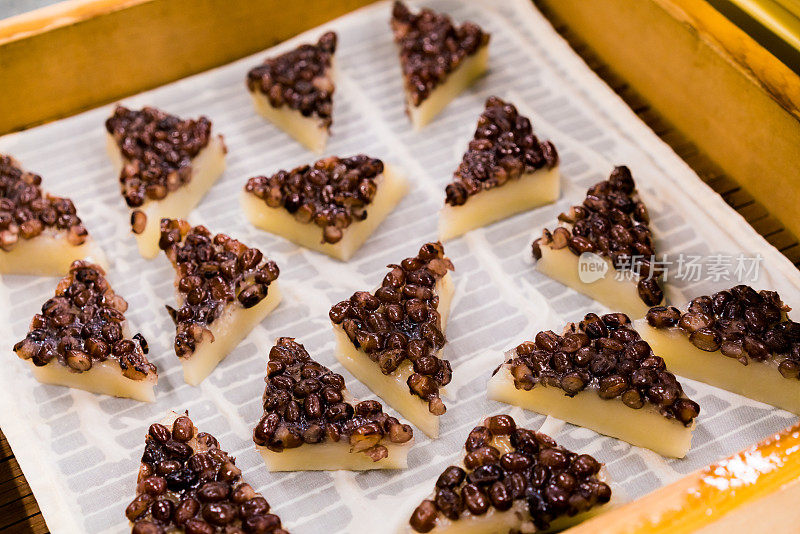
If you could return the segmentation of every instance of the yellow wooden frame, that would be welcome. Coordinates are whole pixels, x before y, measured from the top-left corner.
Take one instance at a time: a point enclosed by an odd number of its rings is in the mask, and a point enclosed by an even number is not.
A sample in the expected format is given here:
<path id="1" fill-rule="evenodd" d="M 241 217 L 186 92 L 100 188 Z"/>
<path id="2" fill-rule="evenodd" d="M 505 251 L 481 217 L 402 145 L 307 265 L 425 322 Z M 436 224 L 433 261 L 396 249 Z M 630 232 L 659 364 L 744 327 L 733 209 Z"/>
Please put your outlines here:
<path id="1" fill-rule="evenodd" d="M 800 51 L 800 4 L 793 0 L 730 0 L 733 5 L 766 28 L 782 41 L 795 50 Z"/>
<path id="2" fill-rule="evenodd" d="M 371 2 L 373 0 L 322 0 L 292 1 L 270 0 L 70 0 L 0 22 L 0 135 L 69 115 L 203 71 L 256 52 Z"/>
<path id="3" fill-rule="evenodd" d="M 796 506 L 800 494 L 800 424 L 796 424 L 752 447 L 691 474 L 642 498 L 589 520 L 569 530 L 567 534 L 685 534 L 699 532 L 706 534 L 730 534 L 742 532 L 786 532 L 800 524 L 800 507 Z"/>
<path id="4" fill-rule="evenodd" d="M 800 203 L 800 188 L 797 177 L 800 166 L 800 77 L 703 0 L 534 0 L 547 15 L 564 25 L 584 43 L 656 112 L 757 200 L 795 236 L 800 236 L 800 219 L 797 208 Z"/>

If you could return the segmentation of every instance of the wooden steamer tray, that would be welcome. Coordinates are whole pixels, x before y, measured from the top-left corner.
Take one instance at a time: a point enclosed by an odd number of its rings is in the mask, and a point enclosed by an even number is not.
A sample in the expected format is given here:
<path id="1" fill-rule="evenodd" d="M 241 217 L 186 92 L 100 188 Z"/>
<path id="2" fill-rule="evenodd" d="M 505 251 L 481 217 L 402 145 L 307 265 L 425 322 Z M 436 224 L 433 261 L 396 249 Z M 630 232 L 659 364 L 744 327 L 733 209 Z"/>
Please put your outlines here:
<path id="1" fill-rule="evenodd" d="M 797 183 L 797 163 L 800 158 L 800 76 L 711 6 L 712 2 L 693 0 L 649 0 L 642 2 L 627 0 L 535 0 L 536 4 L 570 43 L 658 134 L 763 235 L 797 265 L 800 261 L 800 249 L 797 245 L 800 223 L 796 208 L 800 199 L 800 188 Z"/>
<path id="2" fill-rule="evenodd" d="M 537 4 L 596 72 L 608 81 L 633 109 L 751 224 L 796 264 L 800 264 L 800 247 L 793 236 L 800 233 L 800 220 L 795 213 L 800 194 L 795 175 L 800 159 L 800 78 L 762 47 L 704 2 L 685 0 L 535 0 Z M 0 135 L 63 117 L 220 65 L 260 50 L 370 2 L 366 0 L 332 0 L 289 2 L 266 0 L 71 0 L 0 22 Z M 578 532 L 719 532 L 765 516 L 774 523 L 757 523 L 758 529 L 779 532 L 782 524 L 800 525 L 800 509 L 792 504 L 800 492 L 799 429 L 795 426 L 776 437 L 574 529 Z M 0 433 L 0 530 L 11 532 L 48 532 L 38 506 L 5 438 Z M 725 477 L 743 458 L 767 458 L 769 466 L 732 500 L 730 492 L 708 490 L 712 476 Z M 716 125 L 707 120 L 709 98 L 724 111 L 743 107 L 742 114 L 717 112 Z M 705 77 L 690 76 L 700 57 Z"/>

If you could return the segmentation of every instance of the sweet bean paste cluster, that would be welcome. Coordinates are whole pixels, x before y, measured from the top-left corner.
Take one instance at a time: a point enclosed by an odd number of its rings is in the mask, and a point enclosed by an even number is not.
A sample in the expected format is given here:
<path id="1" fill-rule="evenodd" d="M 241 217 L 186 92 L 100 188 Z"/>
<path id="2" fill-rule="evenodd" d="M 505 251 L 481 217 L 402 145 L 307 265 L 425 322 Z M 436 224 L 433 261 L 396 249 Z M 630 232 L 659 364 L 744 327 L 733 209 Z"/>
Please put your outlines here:
<path id="1" fill-rule="evenodd" d="M 41 176 L 23 170 L 14 158 L 0 154 L 0 251 L 11 251 L 20 239 L 33 239 L 47 229 L 66 232 L 66 238 L 69 244 L 76 246 L 83 244 L 88 237 L 88 233 L 81 221 L 71 200 L 44 194 L 41 188 Z"/>
<path id="2" fill-rule="evenodd" d="M 126 509 L 126 516 L 133 524 L 132 534 L 161 534 L 178 531 L 190 534 L 226 534 L 231 533 L 264 534 L 289 534 L 281 526 L 281 520 L 277 515 L 269 513 L 270 507 L 267 501 L 248 484 L 242 481 L 241 471 L 235 464 L 235 460 L 219 447 L 217 440 L 212 435 L 202 432 L 198 433 L 187 415 L 176 418 L 171 428 L 157 423 L 150 426 L 138 476 L 137 495 Z"/>
<path id="3" fill-rule="evenodd" d="M 558 154 L 553 144 L 549 141 L 540 142 L 534 134 L 530 121 L 527 117 L 520 115 L 514 105 L 493 96 L 487 100 L 484 112 L 480 116 L 475 134 L 454 176 L 454 181 L 446 186 L 446 203 L 453 206 L 464 205 L 470 197 L 482 191 L 501 186 L 508 181 L 518 179 L 523 173 L 529 173 L 542 168 L 552 169 L 558 162 Z"/>
<path id="4" fill-rule="evenodd" d="M 541 246 L 548 246 L 554 249 L 562 249 L 566 247 L 576 255 L 589 252 L 610 258 L 616 269 L 627 269 L 639 275 L 638 294 L 642 301 L 649 306 L 658 305 L 663 299 L 663 291 L 658 280 L 658 275 L 649 262 L 654 253 L 647 209 L 636 193 L 636 187 L 629 169 L 624 166 L 618 166 L 612 172 L 609 179 L 595 185 L 590 188 L 582 205 L 572 207 L 569 212 L 560 214 L 558 219 L 567 225 L 556 228 L 552 233 L 545 228 L 543 235 L 532 243 L 533 254 L 536 259 L 541 259 Z"/>
<path id="5" fill-rule="evenodd" d="M 331 156 L 317 161 L 312 165 L 304 165 L 289 171 L 281 170 L 270 177 L 262 176 L 249 178 L 245 190 L 263 200 L 269 207 L 276 208 L 283 207 L 300 222 L 306 224 L 313 223 L 322 228 L 322 242 L 333 244 L 341 240 L 345 231 L 352 223 L 365 220 L 367 216 L 367 207 L 373 200 L 377 192 L 377 179 L 385 169 L 381 160 L 361 154 L 346 158 Z"/>
<path id="6" fill-rule="evenodd" d="M 385 277 L 380 288 L 373 294 L 363 291 L 354 293 L 352 297 L 333 306 L 329 314 L 334 324 L 340 325 L 355 347 L 364 351 L 386 375 L 393 373 L 406 360 L 411 363 L 413 371 L 406 380 L 411 393 L 428 402 L 428 409 L 435 415 L 442 415 L 447 410 L 439 395 L 439 389 L 450 382 L 452 373 L 449 361 L 438 358 L 437 353 L 444 345 L 445 337 L 442 331 L 441 315 L 438 311 L 439 297 L 436 293 L 436 284 L 453 268 L 440 243 L 429 243 L 422 246 L 418 256 L 404 259 L 400 265 L 389 265 L 390 271 Z"/>
<path id="7" fill-rule="evenodd" d="M 599 316 L 590 312 L 579 324 L 570 323 L 562 337 L 551 331 L 538 332 L 533 342 L 525 342 L 516 347 L 514 356 L 507 362 L 517 389 L 529 390 L 538 385 L 560 388 L 569 396 L 573 396 L 585 389 L 593 389 L 603 399 L 619 399 L 629 408 L 640 409 L 648 402 L 667 417 L 676 419 L 689 427 L 700 412 L 699 404 L 685 397 L 681 386 L 673 374 L 667 371 L 664 360 L 653 354 L 649 345 L 630 325 L 630 320 L 625 314 L 615 313 Z"/>
<path id="8" fill-rule="evenodd" d="M 330 71 L 338 39 L 334 32 L 327 32 L 321 36 L 316 45 L 304 44 L 293 50 L 274 58 L 267 59 L 263 64 L 250 70 L 247 77 L 247 85 L 250 91 L 259 91 L 265 95 L 273 107 L 278 108 L 285 105 L 307 117 L 313 115 L 319 118 L 323 126 L 329 128 L 332 122 L 332 98 L 335 88 Z"/>
<path id="9" fill-rule="evenodd" d="M 392 13 L 391 26 L 395 39 L 400 51 L 400 59 L 407 92 L 413 106 L 419 106 L 448 75 L 460 66 L 467 57 L 474 54 L 482 47 L 488 44 L 489 34 L 484 33 L 478 25 L 467 21 L 457 28 L 447 15 L 424 9 L 414 14 L 401 2 L 395 2 Z"/>
<path id="10" fill-rule="evenodd" d="M 60 364 L 67 366 L 74 372 L 89 371 L 95 363 L 111 359 L 118 363 L 125 377 L 135 380 L 140 380 L 156 374 L 156 367 L 143 356 L 148 352 L 147 342 L 141 334 L 136 334 L 132 339 L 124 338 L 125 312 L 128 306 L 127 302 L 114 292 L 105 278 L 101 267 L 78 259 L 72 264 L 68 275 L 59 282 L 54 297 L 45 302 L 40 313 L 33 316 L 27 336 L 13 347 L 20 358 L 31 361 L 37 366 L 45 366 L 54 359 Z"/>
<path id="11" fill-rule="evenodd" d="M 450 466 L 438 477 L 434 498 L 423 501 L 412 514 L 410 524 L 414 531 L 424 533 L 433 530 L 440 519 L 457 520 L 468 512 L 474 516 L 484 515 L 491 507 L 500 512 L 508 510 L 518 502 L 526 503 L 534 527 L 530 531 L 547 530 L 552 521 L 561 516 L 572 516 L 609 501 L 611 496 L 611 488 L 597 477 L 602 465 L 589 455 L 579 455 L 559 446 L 547 435 L 518 427 L 509 415 L 498 415 L 486 419 L 483 426 L 477 426 L 471 431 L 465 445 L 464 467 Z"/>
<path id="12" fill-rule="evenodd" d="M 388 456 L 388 450 L 381 442 L 386 438 L 393 443 L 406 443 L 413 437 L 412 428 L 383 412 L 381 403 L 373 400 L 363 401 L 353 404 L 344 399 L 345 385 L 343 377 L 313 360 L 303 346 L 291 338 L 281 337 L 270 350 L 263 403 L 264 414 L 254 430 L 254 442 L 277 452 L 307 443 L 336 442 L 343 441 L 351 446 L 351 452 L 362 452 L 377 461 Z"/>
<path id="13" fill-rule="evenodd" d="M 176 326 L 175 351 L 179 357 L 189 357 L 201 342 L 213 340 L 213 335 L 208 327 L 221 315 L 229 304 L 236 302 L 246 309 L 258 304 L 267 296 L 269 285 L 278 278 L 279 269 L 276 263 L 265 258 L 261 252 L 223 234 L 212 235 L 204 226 L 192 227 L 184 220 L 162 219 L 159 245 L 173 264 L 177 275 L 177 288 L 183 302 L 178 310 L 166 306 Z"/>
<path id="14" fill-rule="evenodd" d="M 678 327 L 698 349 L 711 352 L 717 351 L 747 366 L 750 360 L 762 363 L 775 355 L 778 370 L 784 378 L 800 379 L 800 324 L 789 319 L 785 314 L 791 309 L 783 303 L 777 292 L 763 290 L 758 292 L 747 285 L 739 285 L 728 290 L 724 290 L 709 296 L 701 296 L 692 300 L 684 313 L 674 307 L 657 306 L 650 309 L 646 317 L 649 324 L 656 328 Z"/>
<path id="15" fill-rule="evenodd" d="M 211 132 L 211 123 L 206 117 L 184 120 L 152 107 L 144 107 L 141 111 L 130 110 L 122 106 L 116 106 L 113 114 L 106 122 L 106 128 L 118 146 L 124 159 L 124 164 L 119 177 L 122 193 L 128 206 L 134 208 L 142 206 L 146 200 L 161 200 L 171 192 L 191 181 L 191 161 L 209 143 Z M 136 233 L 143 231 L 146 218 L 143 212 L 136 210 L 132 216 L 132 224 Z"/>

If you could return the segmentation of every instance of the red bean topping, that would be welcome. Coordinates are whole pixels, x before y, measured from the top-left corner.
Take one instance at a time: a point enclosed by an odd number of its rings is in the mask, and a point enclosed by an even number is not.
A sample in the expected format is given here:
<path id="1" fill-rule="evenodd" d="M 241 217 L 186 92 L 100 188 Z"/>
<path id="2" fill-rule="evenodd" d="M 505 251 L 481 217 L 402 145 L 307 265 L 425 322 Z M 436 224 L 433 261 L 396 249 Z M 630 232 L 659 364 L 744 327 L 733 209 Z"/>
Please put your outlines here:
<path id="1" fill-rule="evenodd" d="M 260 303 L 267 296 L 270 284 L 279 277 L 279 268 L 274 262 L 263 257 L 262 253 L 224 234 L 212 235 L 205 226 L 193 227 L 183 220 L 162 219 L 160 246 L 172 263 L 177 275 L 176 288 L 185 300 L 178 310 L 167 308 L 176 325 L 175 352 L 180 357 L 187 357 L 193 354 L 199 344 L 214 341 L 209 326 L 220 317 L 228 305 L 236 302 L 244 308 L 250 308 Z"/>
<path id="2" fill-rule="evenodd" d="M 411 104 L 417 106 L 429 96 L 431 91 L 445 80 L 450 73 L 462 64 L 467 57 L 474 54 L 489 42 L 489 35 L 474 23 L 468 22 L 455 26 L 447 15 L 435 12 L 429 9 L 423 9 L 417 13 L 413 13 L 400 1 L 394 3 L 392 14 L 391 25 L 395 40 L 400 50 L 400 60 L 405 79 L 405 87 L 411 99 Z"/>
<path id="3" fill-rule="evenodd" d="M 479 119 L 475 134 L 454 175 L 453 182 L 446 186 L 446 203 L 453 206 L 465 205 L 469 197 L 482 191 L 501 186 L 509 180 L 517 179 L 525 173 L 529 173 L 541 168 L 552 168 L 558 164 L 558 157 L 554 146 L 548 141 L 540 142 L 534 134 L 530 121 L 527 117 L 520 115 L 513 104 L 505 102 L 496 96 L 491 96 L 486 102 L 485 109 Z"/>
<path id="4" fill-rule="evenodd" d="M 650 309 L 647 315 L 648 323 L 655 328 L 666 328 L 675 326 L 699 349 L 710 352 L 719 351 L 722 355 L 735 359 L 746 366 L 752 361 L 758 362 L 773 358 L 782 377 L 793 379 L 800 378 L 800 325 L 785 316 L 789 309 L 775 291 L 757 291 L 747 285 L 739 285 L 730 289 L 697 297 L 690 302 L 686 311 L 681 313 L 677 308 L 657 306 Z M 691 407 L 682 411 L 685 417 L 694 412 Z"/>
<path id="5" fill-rule="evenodd" d="M 416 531 L 422 533 L 430 532 L 435 527 L 437 518 L 437 508 L 434 502 L 430 500 L 425 500 L 415 509 L 409 522 L 412 528 Z"/>
<path id="6" fill-rule="evenodd" d="M 53 196 L 42 191 L 41 184 L 41 176 L 24 170 L 14 158 L 0 154 L 0 250 L 9 251 L 22 239 L 32 239 L 38 236 L 46 229 L 61 233 L 74 246 L 83 244 L 88 237 L 88 233 L 76 213 L 75 207 L 71 200 Z"/>
<path id="7" fill-rule="evenodd" d="M 118 362 L 124 376 L 133 380 L 140 380 L 156 374 L 156 367 L 146 359 L 147 343 L 143 336 L 137 334 L 131 339 L 122 339 L 122 327 L 126 319 L 121 310 L 127 310 L 127 303 L 110 286 L 101 267 L 82 260 L 72 262 L 69 273 L 58 284 L 54 297 L 45 302 L 40 313 L 33 317 L 30 330 L 24 339 L 15 345 L 14 350 L 21 359 L 30 359 L 36 366 L 44 366 L 55 358 L 59 364 L 64 365 L 77 372 L 89 371 L 94 363 L 111 358 Z"/>
<path id="8" fill-rule="evenodd" d="M 176 418 L 173 424 L 172 433 L 172 437 L 177 440 L 184 442 L 188 441 L 193 437 L 194 431 L 191 421 L 187 416 L 181 416 Z"/>
<path id="9" fill-rule="evenodd" d="M 257 91 L 265 95 L 273 107 L 279 108 L 285 105 L 292 109 L 299 111 L 305 116 L 314 116 L 320 119 L 323 125 L 329 128 L 332 122 L 332 97 L 335 89 L 330 71 L 337 43 L 337 35 L 333 32 L 325 32 L 315 45 L 304 44 L 284 54 L 268 59 L 261 65 L 250 70 L 247 76 L 247 85 L 250 91 Z"/>
<path id="10" fill-rule="evenodd" d="M 288 171 L 282 170 L 271 176 L 258 176 L 249 179 L 244 190 L 264 201 L 268 207 L 285 209 L 301 223 L 320 226 L 323 242 L 333 244 L 341 241 L 348 226 L 367 218 L 367 209 L 377 190 L 377 180 L 384 171 L 384 163 L 378 159 L 360 154 L 345 158 L 333 156 L 318 160 L 312 165 L 304 165 Z"/>
<path id="11" fill-rule="evenodd" d="M 126 509 L 126 516 L 134 523 L 132 531 L 144 534 L 180 531 L 188 533 L 202 533 L 235 532 L 285 534 L 278 516 L 269 513 L 270 507 L 266 500 L 241 479 L 241 470 L 235 466 L 235 459 L 220 449 L 217 440 L 207 433 L 197 433 L 188 415 L 181 415 L 174 420 L 171 433 L 168 427 L 158 423 L 151 425 L 145 444 L 136 496 Z"/>
<path id="12" fill-rule="evenodd" d="M 152 107 L 146 107 L 139 111 L 131 110 L 118 105 L 106 123 L 106 129 L 113 138 L 121 152 L 125 162 L 120 174 L 121 191 L 129 207 L 135 208 L 143 205 L 147 199 L 160 200 L 170 192 L 191 181 L 192 159 L 208 144 L 211 134 L 211 123 L 205 116 L 195 120 L 184 120 Z M 133 211 L 131 221 L 134 233 L 144 225 L 139 212 Z"/>
<path id="13" fill-rule="evenodd" d="M 567 325 L 561 337 L 552 331 L 540 332 L 535 336 L 535 341 L 522 343 L 515 350 L 515 355 L 507 361 L 516 389 L 530 390 L 538 384 L 560 388 L 571 397 L 585 390 L 593 391 L 604 400 L 618 399 L 632 409 L 642 408 L 647 401 L 653 404 L 664 416 L 676 419 L 689 426 L 697 415 L 693 408 L 697 404 L 686 399 L 674 375 L 666 371 L 664 361 L 653 354 L 650 347 L 630 325 L 630 318 L 620 313 L 599 316 L 590 312 L 580 323 Z M 652 324 L 676 324 L 678 320 L 670 309 L 658 306 L 649 316 Z M 693 334 L 695 343 L 710 347 L 719 340 L 702 328 Z M 700 335 L 707 336 L 701 340 Z"/>
<path id="14" fill-rule="evenodd" d="M 428 402 L 429 411 L 435 415 L 442 415 L 447 410 L 439 395 L 439 389 L 451 381 L 452 374 L 450 363 L 438 357 L 438 351 L 443 347 L 445 340 L 438 308 L 439 296 L 433 293 L 437 283 L 453 267 L 440 243 L 429 243 L 422 246 L 417 256 L 404 259 L 399 265 L 391 264 L 381 287 L 372 294 L 362 291 L 354 293 L 349 300 L 340 302 L 331 308 L 329 315 L 334 324 L 340 325 L 354 345 L 368 354 L 385 375 L 392 374 L 406 359 L 411 363 L 414 371 L 406 380 L 411 393 Z"/>
<path id="15" fill-rule="evenodd" d="M 664 296 L 660 281 L 661 272 L 651 264 L 651 257 L 655 254 L 647 211 L 637 192 L 630 170 L 624 166 L 618 166 L 612 172 L 609 179 L 598 183 L 589 188 L 582 205 L 573 207 L 558 216 L 561 225 L 551 232 L 545 228 L 541 237 L 535 241 L 532 249 L 534 258 L 540 259 L 542 246 L 560 249 L 567 247 L 576 255 L 592 252 L 610 260 L 615 269 L 631 271 L 638 276 L 637 291 L 641 300 L 650 307 L 660 304 Z"/>
<path id="16" fill-rule="evenodd" d="M 597 477 L 602 465 L 589 455 L 580 455 L 559 446 L 550 437 L 522 428 L 518 428 L 510 416 L 502 415 L 488 418 L 485 426 L 476 427 L 470 433 L 465 446 L 468 452 L 464 463 L 466 470 L 450 465 L 440 475 L 432 498 L 424 500 L 413 513 L 409 522 L 415 532 L 430 532 L 437 524 L 439 516 L 454 521 L 460 519 L 465 512 L 477 516 L 485 514 L 493 507 L 498 511 L 510 510 L 517 500 L 525 500 L 537 531 L 549 529 L 551 522 L 563 516 L 571 516 L 610 500 L 610 488 Z M 513 449 L 501 456 L 494 446 L 496 439 L 509 440 Z M 486 461 L 472 462 L 467 458 L 476 453 Z"/>
<path id="17" fill-rule="evenodd" d="M 286 448 L 304 443 L 317 443 L 328 440 L 335 442 L 345 438 L 352 447 L 352 452 L 363 452 L 375 461 L 382 459 L 389 451 L 381 444 L 385 438 L 394 443 L 405 443 L 413 438 L 413 429 L 385 413 L 380 402 L 371 400 L 354 403 L 343 401 L 345 387 L 344 378 L 312 359 L 302 344 L 289 337 L 280 337 L 270 351 L 267 369 L 266 386 L 263 397 L 264 414 L 252 433 L 256 444 L 278 452 Z"/>

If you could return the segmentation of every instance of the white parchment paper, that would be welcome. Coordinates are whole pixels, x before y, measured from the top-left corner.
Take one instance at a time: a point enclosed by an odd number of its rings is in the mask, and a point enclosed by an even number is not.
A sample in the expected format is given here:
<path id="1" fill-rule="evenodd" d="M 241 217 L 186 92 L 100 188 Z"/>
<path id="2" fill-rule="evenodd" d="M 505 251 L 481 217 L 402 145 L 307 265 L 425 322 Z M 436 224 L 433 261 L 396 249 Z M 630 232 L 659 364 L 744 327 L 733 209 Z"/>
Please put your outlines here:
<path id="1" fill-rule="evenodd" d="M 30 318 L 54 290 L 56 279 L 6 276 L 0 294 L 0 338 L 6 354 L 0 381 L 0 421 L 52 532 L 123 532 L 129 528 L 123 510 L 133 496 L 146 428 L 170 409 L 187 410 L 199 429 L 210 432 L 236 457 L 246 479 L 264 495 L 292 532 L 392 532 L 431 488 L 440 471 L 459 457 L 466 434 L 485 414 L 507 412 L 533 429 L 541 426 L 565 446 L 591 454 L 605 462 L 617 493 L 633 499 L 794 423 L 796 416 L 689 380 L 680 380 L 702 409 L 690 454 L 683 460 L 666 460 L 651 452 L 542 416 L 485 400 L 485 384 L 504 351 L 543 329 L 555 329 L 603 307 L 534 271 L 529 243 L 567 207 L 581 201 L 587 187 L 607 177 L 614 164 L 629 164 L 649 209 L 659 249 L 672 255 L 763 256 L 755 287 L 776 289 L 792 307 L 799 306 L 800 273 L 715 194 L 586 67 L 527 0 L 487 1 L 428 0 L 424 4 L 451 13 L 456 20 L 474 19 L 492 34 L 490 72 L 420 133 L 413 133 L 404 112 L 400 71 L 388 24 L 391 5 L 383 2 L 329 23 L 340 36 L 333 134 L 326 153 L 342 155 L 364 152 L 403 167 L 414 183 L 410 193 L 349 263 L 343 264 L 250 227 L 238 209 L 238 193 L 249 177 L 313 161 L 315 157 L 254 113 L 244 85 L 245 73 L 268 54 L 263 53 L 125 100 L 128 106 L 154 105 L 181 116 L 208 115 L 229 146 L 228 169 L 189 219 L 257 246 L 280 264 L 284 301 L 199 387 L 186 386 L 172 348 L 173 326 L 163 306 L 174 303 L 173 272 L 164 256 L 148 262 L 138 256 L 116 177 L 104 151 L 104 121 L 111 108 L 105 107 L 0 139 L 0 151 L 17 156 L 26 167 L 43 175 L 45 189 L 73 198 L 87 227 L 111 259 L 110 281 L 129 302 L 128 320 L 149 339 L 152 361 L 160 368 L 156 403 L 146 404 L 37 383 L 10 349 L 26 332 Z M 557 203 L 517 216 L 446 244 L 446 251 L 455 263 L 456 294 L 444 351 L 455 369 L 439 440 L 431 441 L 418 431 L 406 472 L 268 473 L 251 442 L 251 429 L 258 420 L 267 350 L 276 336 L 296 336 L 318 361 L 345 375 L 350 390 L 361 399 L 373 396 L 335 362 L 328 308 L 354 291 L 374 287 L 382 279 L 386 264 L 416 253 L 421 244 L 436 237 L 437 212 L 443 203 L 444 187 L 459 162 L 487 96 L 494 94 L 511 100 L 530 117 L 539 136 L 554 140 L 562 159 L 563 195 Z M 673 302 L 734 285 L 733 280 L 670 281 L 668 295 Z M 276 47 L 283 49 L 316 39 L 323 27 Z"/>

